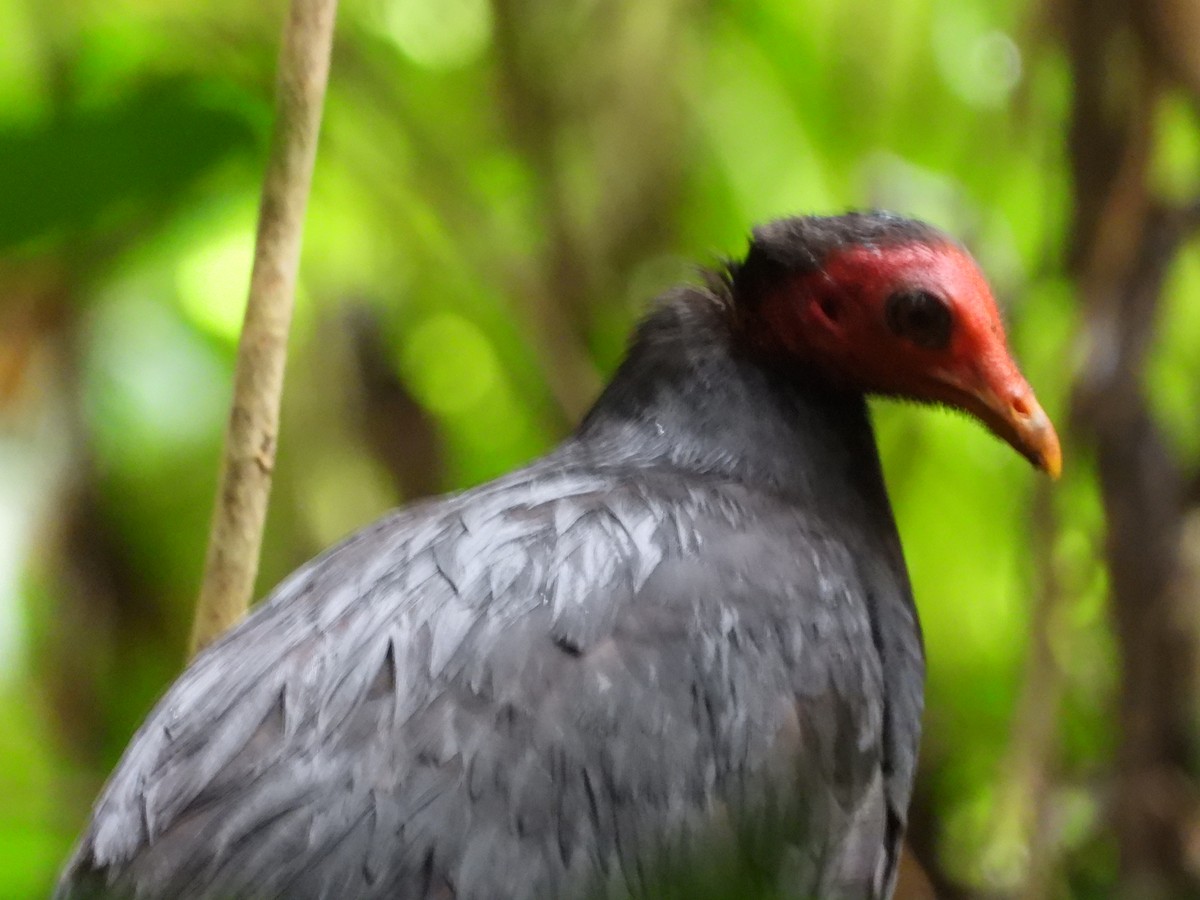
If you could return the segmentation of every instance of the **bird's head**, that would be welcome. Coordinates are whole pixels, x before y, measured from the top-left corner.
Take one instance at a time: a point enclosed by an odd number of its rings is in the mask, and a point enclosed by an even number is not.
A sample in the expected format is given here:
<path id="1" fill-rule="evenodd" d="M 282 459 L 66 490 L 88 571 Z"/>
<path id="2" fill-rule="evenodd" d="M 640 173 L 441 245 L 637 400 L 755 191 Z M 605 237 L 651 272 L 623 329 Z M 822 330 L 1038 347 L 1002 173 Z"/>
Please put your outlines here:
<path id="1" fill-rule="evenodd" d="M 816 370 L 832 382 L 861 391 L 947 405 L 973 415 L 1038 467 L 1056 478 L 1062 466 L 1058 436 L 1008 351 L 1003 325 L 988 284 L 969 253 L 946 235 L 923 223 L 882 213 L 856 214 L 828 218 L 810 217 L 781 220 L 755 230 L 746 260 L 730 271 L 737 317 L 744 334 L 763 353 Z"/>

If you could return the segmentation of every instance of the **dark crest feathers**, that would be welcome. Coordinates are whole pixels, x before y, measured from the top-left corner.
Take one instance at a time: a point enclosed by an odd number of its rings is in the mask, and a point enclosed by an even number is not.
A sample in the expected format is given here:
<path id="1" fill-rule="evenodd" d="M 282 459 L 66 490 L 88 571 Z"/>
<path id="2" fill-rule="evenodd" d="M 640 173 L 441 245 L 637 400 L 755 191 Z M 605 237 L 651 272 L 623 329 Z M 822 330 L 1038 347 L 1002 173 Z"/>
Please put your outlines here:
<path id="1" fill-rule="evenodd" d="M 809 216 L 778 219 L 754 229 L 744 261 L 727 264 L 725 275 L 728 293 L 737 305 L 753 303 L 760 297 L 765 286 L 776 281 L 785 273 L 798 274 L 819 269 L 832 252 L 847 246 L 865 246 L 884 247 L 910 243 L 951 243 L 951 239 L 939 230 L 923 222 L 887 212 L 872 211 L 825 217 Z"/>

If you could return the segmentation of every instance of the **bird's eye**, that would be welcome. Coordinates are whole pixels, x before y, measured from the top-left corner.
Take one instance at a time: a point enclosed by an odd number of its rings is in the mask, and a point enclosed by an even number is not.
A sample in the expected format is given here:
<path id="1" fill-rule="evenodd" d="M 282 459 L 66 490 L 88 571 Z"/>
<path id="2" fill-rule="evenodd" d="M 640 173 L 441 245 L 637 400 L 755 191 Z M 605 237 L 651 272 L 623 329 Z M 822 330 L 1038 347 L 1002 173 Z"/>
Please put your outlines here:
<path id="1" fill-rule="evenodd" d="M 933 350 L 944 349 L 949 343 L 952 327 L 952 315 L 946 303 L 939 297 L 925 290 L 904 290 L 892 294 L 886 302 L 885 313 L 887 326 L 893 333 L 910 341 L 920 347 Z"/>

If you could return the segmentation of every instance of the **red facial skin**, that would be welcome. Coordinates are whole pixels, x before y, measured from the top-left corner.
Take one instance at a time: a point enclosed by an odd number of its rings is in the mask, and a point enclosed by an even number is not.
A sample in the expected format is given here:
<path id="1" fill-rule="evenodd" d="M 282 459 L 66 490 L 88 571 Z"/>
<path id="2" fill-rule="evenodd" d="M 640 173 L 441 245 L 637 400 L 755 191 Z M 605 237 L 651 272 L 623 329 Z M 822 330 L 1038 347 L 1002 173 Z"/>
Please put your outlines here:
<path id="1" fill-rule="evenodd" d="M 767 342 L 789 357 L 805 359 L 837 381 L 863 391 L 949 405 L 972 414 L 1034 464 L 1056 478 L 1061 470 L 1061 451 L 1057 435 L 1008 351 L 1004 329 L 991 292 L 974 259 L 954 244 L 914 243 L 880 248 L 852 246 L 831 255 L 821 269 L 799 276 L 784 288 L 763 299 L 760 311 Z M 946 348 L 927 349 L 889 330 L 885 313 L 887 299 L 898 290 L 925 290 L 945 300 L 952 316 L 951 337 Z"/>

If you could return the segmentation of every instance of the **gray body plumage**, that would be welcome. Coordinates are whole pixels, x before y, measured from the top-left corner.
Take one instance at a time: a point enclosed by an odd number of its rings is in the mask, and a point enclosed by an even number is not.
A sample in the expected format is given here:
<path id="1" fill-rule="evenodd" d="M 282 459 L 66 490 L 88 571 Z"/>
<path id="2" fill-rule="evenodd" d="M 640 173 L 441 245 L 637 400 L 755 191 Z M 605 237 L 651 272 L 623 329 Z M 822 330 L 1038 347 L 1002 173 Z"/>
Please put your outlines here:
<path id="1" fill-rule="evenodd" d="M 777 896 L 873 898 L 890 894 L 918 743 L 923 671 L 920 637 L 863 398 L 742 358 L 727 322 L 726 299 L 703 290 L 678 292 L 644 323 L 625 364 L 576 435 L 548 457 L 486 486 L 393 513 L 293 574 L 242 624 L 202 654 L 171 688 L 137 734 L 107 786 L 59 886 L 59 896 L 510 898 L 637 896 L 695 896 L 729 872 Z"/>

